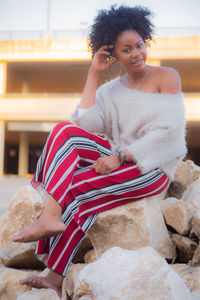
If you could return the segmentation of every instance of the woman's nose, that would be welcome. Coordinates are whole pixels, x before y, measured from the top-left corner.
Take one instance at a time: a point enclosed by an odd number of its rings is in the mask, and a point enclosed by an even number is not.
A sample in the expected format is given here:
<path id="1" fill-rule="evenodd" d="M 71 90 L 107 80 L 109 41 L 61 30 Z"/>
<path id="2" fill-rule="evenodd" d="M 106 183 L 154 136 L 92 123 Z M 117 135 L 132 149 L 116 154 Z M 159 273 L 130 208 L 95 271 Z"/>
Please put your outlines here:
<path id="1" fill-rule="evenodd" d="M 131 55 L 133 56 L 131 57 L 136 57 L 140 55 L 140 53 L 139 49 L 133 49 Z"/>

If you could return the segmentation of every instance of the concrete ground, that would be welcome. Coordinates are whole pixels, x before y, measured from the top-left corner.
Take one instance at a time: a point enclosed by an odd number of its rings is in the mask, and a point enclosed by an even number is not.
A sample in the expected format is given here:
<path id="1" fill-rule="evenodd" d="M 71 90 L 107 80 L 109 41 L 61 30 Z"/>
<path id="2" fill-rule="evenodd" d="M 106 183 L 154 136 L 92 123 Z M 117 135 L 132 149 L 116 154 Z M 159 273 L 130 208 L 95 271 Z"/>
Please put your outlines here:
<path id="1" fill-rule="evenodd" d="M 8 175 L 4 176 L 0 176 L 0 216 L 5 212 L 13 195 L 22 187 L 30 183 L 31 178 L 21 178 L 15 175 Z"/>

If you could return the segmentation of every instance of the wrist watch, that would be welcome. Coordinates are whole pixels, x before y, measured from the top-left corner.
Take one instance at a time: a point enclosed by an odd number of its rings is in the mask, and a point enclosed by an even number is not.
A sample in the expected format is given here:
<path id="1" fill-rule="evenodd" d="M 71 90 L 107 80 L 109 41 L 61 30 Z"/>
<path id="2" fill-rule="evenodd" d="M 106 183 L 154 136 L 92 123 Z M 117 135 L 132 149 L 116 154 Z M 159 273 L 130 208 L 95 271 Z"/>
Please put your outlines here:
<path id="1" fill-rule="evenodd" d="M 122 151 L 119 151 L 117 152 L 118 158 L 121 164 L 125 164 L 127 161 L 126 153 Z"/>

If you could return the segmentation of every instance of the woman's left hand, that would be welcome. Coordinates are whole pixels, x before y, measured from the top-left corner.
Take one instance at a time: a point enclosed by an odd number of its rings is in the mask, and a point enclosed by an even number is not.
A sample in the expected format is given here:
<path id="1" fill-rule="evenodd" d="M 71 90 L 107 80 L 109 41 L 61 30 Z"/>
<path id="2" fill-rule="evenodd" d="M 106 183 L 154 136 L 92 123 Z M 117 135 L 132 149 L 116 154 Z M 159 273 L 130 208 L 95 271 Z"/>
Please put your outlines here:
<path id="1" fill-rule="evenodd" d="M 103 175 L 107 175 L 111 173 L 113 171 L 117 169 L 121 166 L 121 164 L 119 160 L 117 155 L 112 155 L 114 156 L 106 156 L 98 158 L 95 162 L 91 167 L 91 168 L 95 170 L 95 172 L 100 174 Z"/>

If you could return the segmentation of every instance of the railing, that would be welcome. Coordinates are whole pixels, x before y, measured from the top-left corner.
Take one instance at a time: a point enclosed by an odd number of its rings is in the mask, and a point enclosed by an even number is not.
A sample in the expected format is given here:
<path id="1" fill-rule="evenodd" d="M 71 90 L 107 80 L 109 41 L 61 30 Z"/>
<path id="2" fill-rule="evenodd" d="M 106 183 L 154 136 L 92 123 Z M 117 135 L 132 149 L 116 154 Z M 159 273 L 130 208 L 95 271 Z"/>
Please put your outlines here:
<path id="1" fill-rule="evenodd" d="M 200 27 L 160 27 L 155 29 L 155 36 L 161 36 L 165 37 L 174 36 L 200 36 Z M 31 40 L 44 39 L 47 33 L 43 30 L 37 31 L 16 31 L 12 30 L 14 31 L 0 31 L 0 40 Z M 50 38 L 53 39 L 79 39 L 83 38 L 83 39 L 87 38 L 88 28 L 83 28 L 85 29 L 63 30 L 51 30 L 50 33 Z"/>
<path id="2" fill-rule="evenodd" d="M 54 97 L 63 98 L 71 97 L 69 98 L 77 97 L 81 97 L 81 93 L 62 93 L 50 93 L 46 92 L 48 93 L 10 93 L 2 94 L 1 93 L 0 98 L 11 98 L 16 99 L 14 98 L 21 100 L 19 99 L 30 98 L 51 98 L 49 97 L 56 98 Z"/>

